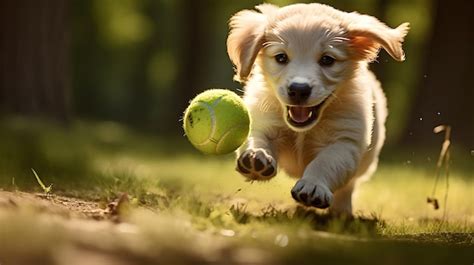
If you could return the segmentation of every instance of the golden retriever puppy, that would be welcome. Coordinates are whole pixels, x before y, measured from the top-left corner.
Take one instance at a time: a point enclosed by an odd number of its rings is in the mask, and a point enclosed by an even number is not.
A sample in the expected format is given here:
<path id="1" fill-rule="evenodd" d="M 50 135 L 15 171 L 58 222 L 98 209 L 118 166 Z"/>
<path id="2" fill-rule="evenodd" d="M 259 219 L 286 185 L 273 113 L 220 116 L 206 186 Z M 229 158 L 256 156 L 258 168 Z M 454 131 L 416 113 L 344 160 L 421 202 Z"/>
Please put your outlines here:
<path id="1" fill-rule="evenodd" d="M 289 175 L 299 179 L 291 191 L 293 198 L 304 205 L 330 209 L 333 213 L 352 215 L 352 194 L 358 179 L 367 178 L 376 170 L 379 154 L 385 138 L 386 100 L 379 83 L 374 75 L 368 68 L 368 63 L 375 59 L 380 48 L 385 49 L 397 62 L 405 59 L 401 44 L 409 28 L 406 22 L 393 30 L 372 16 L 343 12 L 323 4 L 295 4 L 280 8 L 269 3 L 256 6 L 256 11 L 244 10 L 234 15 L 230 20 L 230 31 L 227 42 L 228 54 L 236 69 L 235 79 L 245 84 L 244 101 L 249 109 L 253 121 L 249 140 L 237 152 L 237 170 L 250 180 L 268 180 L 277 174 L 277 165 Z"/>

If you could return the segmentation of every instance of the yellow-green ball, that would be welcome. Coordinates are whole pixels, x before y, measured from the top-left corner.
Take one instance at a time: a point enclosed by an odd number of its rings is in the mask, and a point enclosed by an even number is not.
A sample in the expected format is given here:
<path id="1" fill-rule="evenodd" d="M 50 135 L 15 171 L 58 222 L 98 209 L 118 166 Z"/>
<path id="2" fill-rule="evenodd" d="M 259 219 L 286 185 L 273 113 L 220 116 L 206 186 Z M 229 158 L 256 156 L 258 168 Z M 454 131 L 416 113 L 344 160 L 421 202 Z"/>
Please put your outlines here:
<path id="1" fill-rule="evenodd" d="M 248 136 L 250 128 L 250 119 L 248 111 L 243 101 L 238 95 L 231 91 L 223 89 L 210 89 L 196 96 L 190 103 L 184 114 L 183 127 L 187 137 L 194 147 L 206 154 L 226 154 L 235 150 L 245 142 Z"/>

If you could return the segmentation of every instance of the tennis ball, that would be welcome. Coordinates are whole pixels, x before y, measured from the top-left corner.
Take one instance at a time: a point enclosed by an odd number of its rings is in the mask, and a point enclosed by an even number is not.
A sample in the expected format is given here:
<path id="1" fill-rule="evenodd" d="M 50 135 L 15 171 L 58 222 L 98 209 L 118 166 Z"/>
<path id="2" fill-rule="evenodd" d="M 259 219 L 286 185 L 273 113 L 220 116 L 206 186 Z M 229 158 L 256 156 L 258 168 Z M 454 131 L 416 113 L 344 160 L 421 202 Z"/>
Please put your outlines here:
<path id="1" fill-rule="evenodd" d="M 242 99 L 236 93 L 223 89 L 210 89 L 196 96 L 190 103 L 184 114 L 183 127 L 187 137 L 194 147 L 206 154 L 226 154 L 235 150 L 244 143 L 248 136 L 250 127 L 250 119 L 248 111 Z"/>

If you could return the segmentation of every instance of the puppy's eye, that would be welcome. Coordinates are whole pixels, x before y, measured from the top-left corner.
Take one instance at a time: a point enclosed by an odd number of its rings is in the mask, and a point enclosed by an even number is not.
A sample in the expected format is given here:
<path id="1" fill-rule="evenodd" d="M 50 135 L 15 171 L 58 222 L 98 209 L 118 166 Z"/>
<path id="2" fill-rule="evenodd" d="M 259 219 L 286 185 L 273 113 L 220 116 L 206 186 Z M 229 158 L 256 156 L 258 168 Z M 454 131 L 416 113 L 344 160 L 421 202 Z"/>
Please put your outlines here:
<path id="1" fill-rule="evenodd" d="M 274 57 L 277 63 L 282 64 L 287 64 L 289 61 L 288 57 L 285 53 L 281 53 L 274 56 Z"/>
<path id="2" fill-rule="evenodd" d="M 320 58 L 319 63 L 322 66 L 330 66 L 334 64 L 335 60 L 333 57 L 326 55 L 325 55 Z"/>

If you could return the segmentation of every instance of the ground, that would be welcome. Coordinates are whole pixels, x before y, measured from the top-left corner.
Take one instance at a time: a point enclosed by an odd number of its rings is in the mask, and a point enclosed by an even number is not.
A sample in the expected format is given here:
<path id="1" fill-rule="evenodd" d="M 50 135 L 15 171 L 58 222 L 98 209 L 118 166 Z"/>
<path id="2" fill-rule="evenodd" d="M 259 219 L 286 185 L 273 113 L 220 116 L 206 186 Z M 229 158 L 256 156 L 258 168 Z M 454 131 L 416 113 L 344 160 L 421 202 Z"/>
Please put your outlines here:
<path id="1" fill-rule="evenodd" d="M 267 183 L 248 183 L 234 170 L 233 156 L 214 157 L 204 156 L 193 150 L 183 137 L 165 138 L 137 133 L 114 123 L 77 122 L 65 128 L 36 121 L 10 119 L 1 122 L 0 168 L 0 264 L 279 264 L 472 264 L 474 257 L 473 157 L 471 153 L 458 152 L 453 157 L 449 181 L 448 205 L 444 205 L 445 182 L 442 178 L 435 193 L 441 204 L 439 211 L 426 203 L 426 197 L 432 193 L 436 151 L 418 151 L 399 154 L 385 153 L 378 171 L 370 181 L 362 184 L 354 202 L 356 218 L 331 218 L 323 211 L 298 206 L 291 198 L 290 190 L 295 181 L 281 173 Z M 46 187 L 41 187 L 31 169 L 35 170 Z M 45 188 L 52 184 L 49 193 Z"/>

